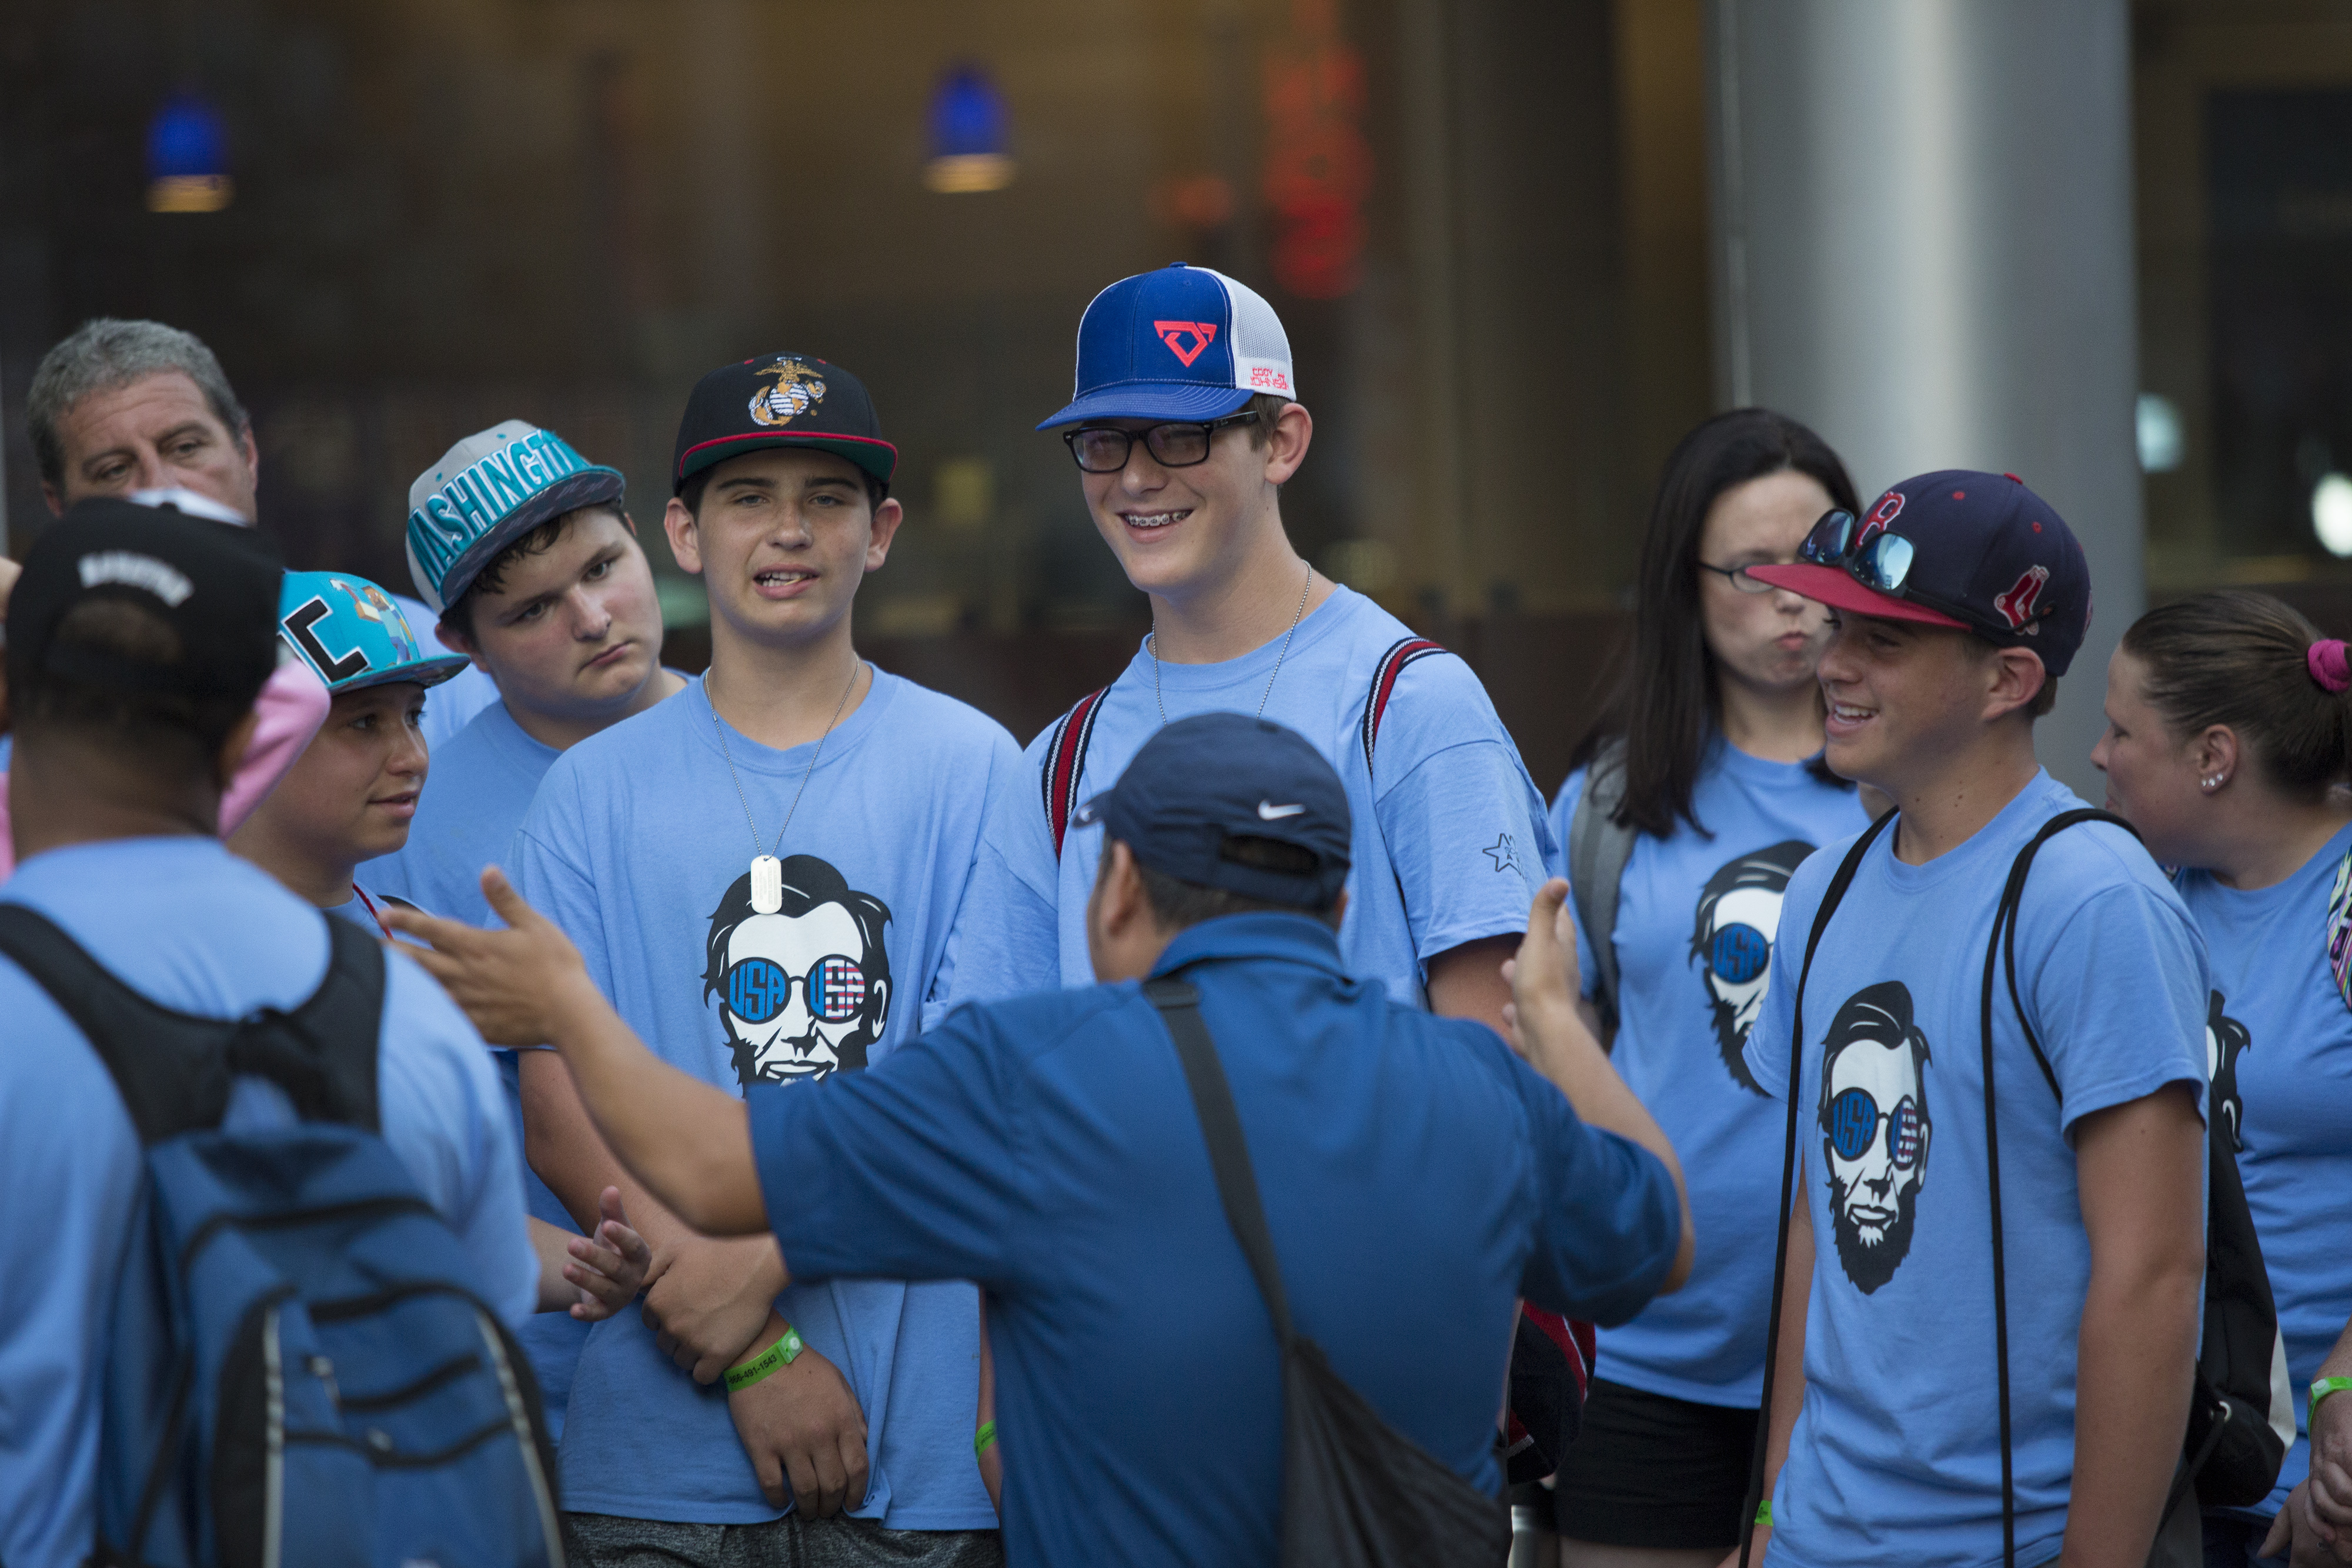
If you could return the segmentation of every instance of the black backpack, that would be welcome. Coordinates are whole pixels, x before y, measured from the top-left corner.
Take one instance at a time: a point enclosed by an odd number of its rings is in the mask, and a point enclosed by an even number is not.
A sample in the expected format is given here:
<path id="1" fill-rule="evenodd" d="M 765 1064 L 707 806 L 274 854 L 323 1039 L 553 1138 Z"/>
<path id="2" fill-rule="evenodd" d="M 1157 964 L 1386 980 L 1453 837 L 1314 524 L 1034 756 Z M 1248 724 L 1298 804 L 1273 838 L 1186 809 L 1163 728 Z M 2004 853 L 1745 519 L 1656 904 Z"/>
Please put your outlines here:
<path id="1" fill-rule="evenodd" d="M 2275 1305 L 2226 1127 L 2209 1113 L 2209 1189 L 2204 1322 L 2181 1466 L 2158 1519 L 2169 1518 L 2191 1484 L 2205 1506 L 2243 1508 L 2262 1501 L 2273 1488 L 2296 1431 Z M 2082 823 L 2101 821 L 2138 836 L 2127 821 L 2104 810 L 2084 808 L 2060 813 L 2045 823 L 2015 857 L 1988 942 L 1981 991 L 1980 1040 L 1984 1083 L 2002 1490 L 2003 1562 L 2015 1564 L 2015 1519 L 2003 1236 L 1997 1126 L 1992 1013 L 1996 971 L 2003 972 L 2021 1030 L 2054 1101 L 2060 1086 L 2026 1016 L 2015 979 L 2015 936 L 2027 876 L 2039 848 L 2054 834 Z M 1809 935 L 1792 1015 L 1788 1107 L 1779 1227 L 1762 1401 L 1743 1520 L 1754 1519 L 1761 1496 L 1785 1282 L 1799 1123 L 1804 988 L 1816 949 L 1870 847 L 1898 814 L 1889 810 L 1858 839 L 1839 867 L 1822 898 Z M 1753 1531 L 1743 1523 L 1741 1563 L 1747 1562 Z"/>
<path id="2" fill-rule="evenodd" d="M 1162 977 L 1143 987 L 1174 1040 L 1211 1158 L 1225 1214 L 1265 1299 L 1281 1350 L 1285 1409 L 1284 1479 L 1279 1563 L 1286 1568 L 1497 1568 L 1511 1552 L 1512 1531 L 1508 1510 L 1393 1427 L 1333 1369 L 1317 1343 L 1297 1333 L 1232 1092 L 1188 982 Z"/>

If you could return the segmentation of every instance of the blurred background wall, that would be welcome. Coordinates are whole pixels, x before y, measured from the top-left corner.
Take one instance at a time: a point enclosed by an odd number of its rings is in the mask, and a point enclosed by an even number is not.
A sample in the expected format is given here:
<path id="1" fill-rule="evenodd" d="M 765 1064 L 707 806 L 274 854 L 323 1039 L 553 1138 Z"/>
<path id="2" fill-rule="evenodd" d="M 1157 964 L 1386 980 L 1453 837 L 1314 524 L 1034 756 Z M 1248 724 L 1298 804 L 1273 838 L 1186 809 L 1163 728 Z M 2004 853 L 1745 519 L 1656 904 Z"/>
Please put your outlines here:
<path id="1" fill-rule="evenodd" d="M 1658 464 L 1685 429 L 1738 396 L 1779 402 L 1844 446 L 1863 489 L 1948 463 L 2017 469 L 2111 547 L 2100 610 L 2110 636 L 2132 602 L 2225 580 L 2280 585 L 2341 627 L 2352 584 L 2352 3 L 2338 0 L 13 0 L 0 38 L 0 401 L 7 529 L 18 551 L 47 520 L 21 423 L 26 383 L 46 347 L 89 315 L 157 316 L 205 337 L 256 415 L 265 521 L 299 566 L 342 566 L 399 583 L 407 481 L 457 437 L 510 414 L 547 425 L 629 475 L 638 522 L 654 527 L 685 390 L 720 361 L 786 347 L 841 361 L 866 380 L 899 448 L 908 529 L 859 602 L 860 647 L 885 665 L 979 703 L 1025 737 L 1124 663 L 1148 619 L 1089 524 L 1062 444 L 1030 428 L 1066 397 L 1077 315 L 1108 280 L 1178 258 L 1226 269 L 1269 295 L 1289 327 L 1318 441 L 1283 506 L 1302 549 L 1478 666 L 1542 788 L 1556 786 L 1600 695 Z M 1943 273 L 1862 308 L 1873 247 L 1945 190 L 2000 233 L 1969 231 Z M 1862 416 L 1940 366 L 1901 350 L 1981 328 L 2007 334 L 1959 400 L 1906 422 Z M 215 211 L 154 211 L 158 123 L 218 131 Z M 673 658 L 699 660 L 699 590 L 669 573 Z M 2087 747 L 2099 674 L 2086 657 L 2055 749 Z M 1892 116 L 1913 131 L 1909 159 L 1849 155 Z M 2086 298 L 2115 325 L 2067 348 L 2051 338 Z M 2004 206 L 2005 181 L 2038 167 L 2040 195 Z"/>

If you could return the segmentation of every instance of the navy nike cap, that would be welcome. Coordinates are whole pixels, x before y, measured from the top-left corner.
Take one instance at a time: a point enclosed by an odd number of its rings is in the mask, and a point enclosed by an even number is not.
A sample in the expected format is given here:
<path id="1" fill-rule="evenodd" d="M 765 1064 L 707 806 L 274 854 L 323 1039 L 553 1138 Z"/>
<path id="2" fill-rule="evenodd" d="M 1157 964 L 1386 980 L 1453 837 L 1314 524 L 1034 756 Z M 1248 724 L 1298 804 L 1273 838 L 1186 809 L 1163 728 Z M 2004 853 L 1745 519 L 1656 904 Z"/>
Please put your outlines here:
<path id="1" fill-rule="evenodd" d="M 1351 814 L 1344 787 L 1331 765 L 1299 734 L 1280 725 L 1236 713 L 1210 713 L 1170 723 L 1146 742 L 1114 787 L 1087 801 L 1072 818 L 1073 826 L 1103 825 L 1107 839 L 1126 841 L 1139 864 L 1177 880 L 1305 910 L 1327 909 L 1343 888 L 1350 865 Z"/>

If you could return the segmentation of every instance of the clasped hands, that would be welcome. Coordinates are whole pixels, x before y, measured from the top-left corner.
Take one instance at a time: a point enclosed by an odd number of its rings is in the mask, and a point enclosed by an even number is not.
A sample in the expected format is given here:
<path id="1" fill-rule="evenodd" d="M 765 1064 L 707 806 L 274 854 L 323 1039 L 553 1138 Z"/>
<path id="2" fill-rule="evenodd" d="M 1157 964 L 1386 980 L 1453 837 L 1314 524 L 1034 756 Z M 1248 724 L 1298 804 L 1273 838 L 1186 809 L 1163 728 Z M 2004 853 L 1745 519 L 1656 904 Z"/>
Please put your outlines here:
<path id="1" fill-rule="evenodd" d="M 2322 1564 L 2352 1563 L 2352 1397 L 2341 1393 L 2322 1400 L 2310 1417 L 2310 1477 L 2294 1489 L 2262 1545 L 2263 1557 L 2284 1556 L 2294 1568 L 2321 1568 Z"/>

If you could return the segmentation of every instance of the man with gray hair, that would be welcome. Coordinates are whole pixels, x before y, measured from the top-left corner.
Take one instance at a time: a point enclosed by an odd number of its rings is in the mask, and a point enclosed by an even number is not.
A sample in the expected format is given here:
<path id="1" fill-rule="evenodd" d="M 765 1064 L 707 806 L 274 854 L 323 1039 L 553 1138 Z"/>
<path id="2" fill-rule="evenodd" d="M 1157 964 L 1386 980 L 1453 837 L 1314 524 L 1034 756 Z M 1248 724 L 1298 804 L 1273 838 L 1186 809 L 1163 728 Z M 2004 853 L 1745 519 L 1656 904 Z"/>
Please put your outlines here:
<path id="1" fill-rule="evenodd" d="M 48 507 L 60 517 L 80 498 L 114 494 L 143 500 L 146 491 L 191 491 L 249 523 L 255 518 L 258 455 L 251 423 L 212 350 L 194 334 L 159 322 L 94 317 L 50 349 L 36 369 L 27 397 L 27 431 Z M 437 688 L 421 724 L 429 747 L 437 747 L 499 695 L 493 682 L 477 667 Z M 412 625 L 429 625 L 436 618 L 419 603 L 400 600 Z"/>

